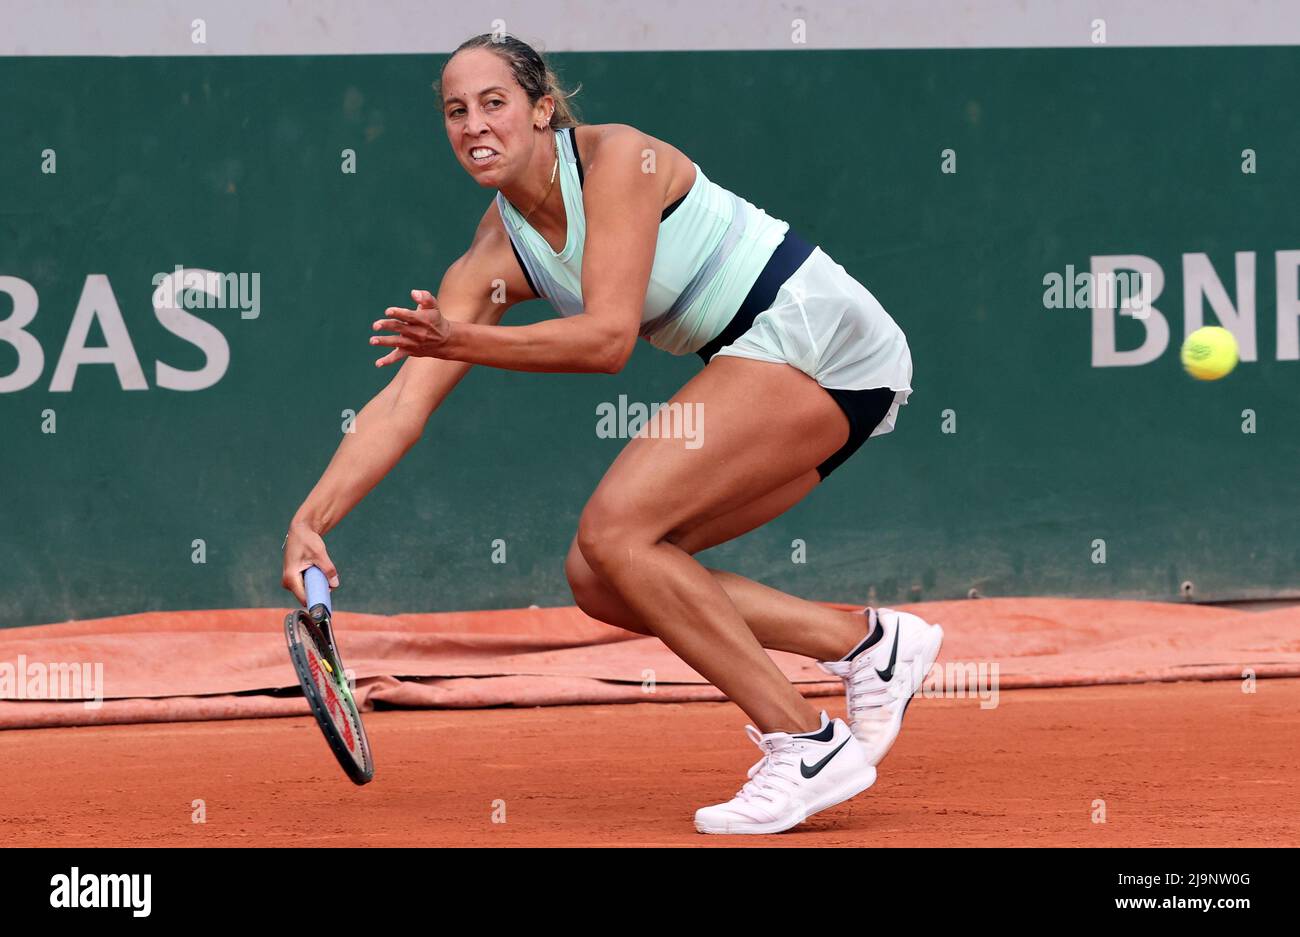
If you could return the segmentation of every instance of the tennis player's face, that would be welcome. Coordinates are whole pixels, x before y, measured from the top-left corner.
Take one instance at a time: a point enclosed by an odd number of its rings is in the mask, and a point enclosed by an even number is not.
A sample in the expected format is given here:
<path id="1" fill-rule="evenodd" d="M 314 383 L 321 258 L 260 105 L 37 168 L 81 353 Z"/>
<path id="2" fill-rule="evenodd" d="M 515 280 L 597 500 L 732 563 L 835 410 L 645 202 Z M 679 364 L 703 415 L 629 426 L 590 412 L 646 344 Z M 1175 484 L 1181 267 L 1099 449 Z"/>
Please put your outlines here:
<path id="1" fill-rule="evenodd" d="M 457 54 L 448 64 L 442 78 L 443 110 L 448 139 L 458 160 L 475 181 L 484 187 L 501 188 L 522 175 L 531 158 L 536 136 L 533 131 L 534 107 L 513 77 L 506 62 L 490 51 L 474 49 Z"/>

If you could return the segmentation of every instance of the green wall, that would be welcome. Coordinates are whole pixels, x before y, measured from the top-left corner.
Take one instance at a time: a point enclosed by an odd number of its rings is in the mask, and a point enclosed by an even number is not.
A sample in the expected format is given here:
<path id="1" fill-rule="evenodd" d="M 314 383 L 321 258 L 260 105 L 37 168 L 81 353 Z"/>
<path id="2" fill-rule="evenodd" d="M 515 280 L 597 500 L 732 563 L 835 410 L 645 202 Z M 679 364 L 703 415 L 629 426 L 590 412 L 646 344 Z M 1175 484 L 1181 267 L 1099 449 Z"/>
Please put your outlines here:
<path id="1" fill-rule="evenodd" d="M 1282 48 L 572 54 L 554 57 L 588 122 L 630 122 L 681 147 L 714 179 L 803 231 L 872 290 L 908 333 L 915 361 L 914 394 L 893 435 L 872 441 L 805 502 L 768 527 L 704 555 L 706 560 L 812 598 L 890 602 L 981 593 L 1175 597 L 1186 579 L 1201 599 L 1285 594 L 1300 589 L 1299 362 L 1277 359 L 1274 251 L 1300 249 L 1295 198 L 1300 180 L 1300 50 Z M 453 164 L 429 87 L 442 57 L 381 56 L 288 58 L 0 59 L 0 275 L 26 280 L 40 297 L 30 332 L 44 349 L 44 370 L 32 386 L 0 395 L 0 626 L 150 610 L 283 604 L 278 553 L 286 522 L 338 443 L 342 410 L 359 408 L 387 380 L 366 343 L 369 321 L 413 287 L 431 288 L 467 243 L 488 198 Z M 700 366 L 696 357 L 674 359 L 645 345 L 616 377 L 474 371 L 433 419 L 422 443 L 327 541 L 345 579 L 338 606 L 380 612 L 489 608 L 570 602 L 561 563 L 584 501 L 622 444 L 594 434 L 600 401 L 663 401 Z M 1104 254 L 1145 254 L 1162 265 L 1172 345 L 1157 361 L 1138 367 L 1092 368 L 1089 311 L 1044 309 L 1044 275 Z M 1176 360 L 1183 329 L 1182 254 L 1205 252 L 1234 298 L 1233 253 L 1255 251 L 1259 358 L 1214 385 L 1188 380 Z M 157 388 L 154 362 L 198 369 L 204 355 L 160 326 L 151 305 L 152 275 L 179 265 L 261 273 L 260 317 L 216 309 L 202 314 L 227 337 L 230 365 L 215 387 L 188 393 Z M 123 391 L 112 366 L 83 365 L 70 393 L 48 389 L 87 276 L 107 276 L 150 390 Z M 516 323 L 550 314 L 539 302 L 512 311 Z M 1138 344 L 1140 325 L 1120 320 L 1120 346 Z M 0 340 L 0 377 L 15 369 L 15 349 Z M 340 173 L 340 150 L 356 149 L 358 173 Z M 1240 172 L 1242 149 L 1257 151 L 1258 172 Z M 956 151 L 957 173 L 940 173 L 942 149 Z M 506 540 L 508 563 L 491 563 L 493 539 Z M 40 172 L 44 149 L 56 150 L 57 174 Z M 791 563 L 793 539 L 807 542 L 807 563 Z M 955 410 L 957 433 L 940 432 L 943 410 Z M 206 540 L 207 563 L 190 561 L 195 538 Z M 1106 540 L 1106 564 L 1092 563 L 1095 539 Z M 1256 412 L 1256 433 L 1241 432 L 1244 409 Z M 42 433 L 44 410 L 55 410 L 57 433 Z"/>

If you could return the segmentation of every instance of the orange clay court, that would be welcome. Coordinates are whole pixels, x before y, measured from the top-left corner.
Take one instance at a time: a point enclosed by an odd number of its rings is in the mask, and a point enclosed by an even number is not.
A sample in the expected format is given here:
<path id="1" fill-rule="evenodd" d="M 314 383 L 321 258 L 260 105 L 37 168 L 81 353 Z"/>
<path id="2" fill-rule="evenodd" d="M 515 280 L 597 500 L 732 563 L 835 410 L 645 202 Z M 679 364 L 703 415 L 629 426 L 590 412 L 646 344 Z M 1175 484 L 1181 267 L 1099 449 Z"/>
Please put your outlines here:
<path id="1" fill-rule="evenodd" d="M 51 653 L 100 655 L 131 694 L 89 711 L 80 701 L 5 701 L 0 707 L 0 754 L 10 769 L 0 781 L 0 820 L 8 844 L 20 846 L 446 846 L 519 845 L 1219 846 L 1300 844 L 1296 744 L 1300 730 L 1300 608 L 1248 611 L 1151 603 L 1045 599 L 995 599 L 913 606 L 949 630 L 939 664 L 907 715 L 907 725 L 871 791 L 776 836 L 706 837 L 693 832 L 692 810 L 728 795 L 756 754 L 737 730 L 745 718 L 654 641 L 610 629 L 569 608 L 390 617 L 338 614 L 344 657 L 355 671 L 377 764 L 375 782 L 358 789 L 343 776 L 310 717 L 284 657 L 277 610 L 152 614 L 0 632 L 0 659 Z M 776 654 L 782 669 L 835 713 L 844 701 L 800 659 Z M 979 674 L 997 667 L 997 693 L 955 692 L 953 673 Z M 178 674 L 162 663 L 206 646 L 212 650 L 199 674 Z M 194 823 L 197 800 L 207 822 Z M 642 674 L 654 671 L 653 695 Z"/>

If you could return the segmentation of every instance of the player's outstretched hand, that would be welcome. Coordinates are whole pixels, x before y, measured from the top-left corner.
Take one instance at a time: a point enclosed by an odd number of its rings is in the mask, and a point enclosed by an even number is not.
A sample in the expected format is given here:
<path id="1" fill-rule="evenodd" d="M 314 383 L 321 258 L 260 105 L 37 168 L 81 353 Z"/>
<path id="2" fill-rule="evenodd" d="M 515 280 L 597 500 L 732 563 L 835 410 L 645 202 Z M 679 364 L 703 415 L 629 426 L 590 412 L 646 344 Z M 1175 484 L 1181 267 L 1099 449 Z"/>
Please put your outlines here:
<path id="1" fill-rule="evenodd" d="M 372 331 L 396 333 L 392 335 L 375 335 L 370 340 L 370 345 L 392 348 L 389 353 L 376 361 L 377 368 L 397 363 L 406 357 L 439 357 L 438 353 L 450 332 L 450 325 L 440 312 L 436 297 L 426 290 L 411 290 L 411 297 L 418 304 L 414 310 L 390 306 L 385 312 L 385 317 L 372 323 Z"/>
<path id="2" fill-rule="evenodd" d="M 319 567 L 325 575 L 332 589 L 339 586 L 337 570 L 329 557 L 322 538 L 318 533 L 305 524 L 291 524 L 284 546 L 282 586 L 294 594 L 300 606 L 305 606 L 306 598 L 302 573 L 313 565 Z"/>

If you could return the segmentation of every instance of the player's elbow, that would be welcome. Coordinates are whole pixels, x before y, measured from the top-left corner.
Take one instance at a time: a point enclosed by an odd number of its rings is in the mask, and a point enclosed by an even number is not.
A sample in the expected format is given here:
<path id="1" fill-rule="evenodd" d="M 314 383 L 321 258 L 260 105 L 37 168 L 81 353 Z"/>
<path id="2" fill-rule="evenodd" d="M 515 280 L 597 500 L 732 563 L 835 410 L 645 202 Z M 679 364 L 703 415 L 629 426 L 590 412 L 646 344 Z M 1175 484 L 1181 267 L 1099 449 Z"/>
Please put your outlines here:
<path id="1" fill-rule="evenodd" d="M 624 368 L 634 349 L 636 338 L 636 332 L 617 331 L 602 329 L 596 333 L 592 351 L 592 370 L 598 373 L 617 374 Z"/>
<path id="2" fill-rule="evenodd" d="M 619 374 L 626 365 L 631 355 L 632 349 L 632 343 L 628 343 L 626 346 L 622 345 L 606 350 L 600 360 L 599 372 L 609 374 Z"/>

